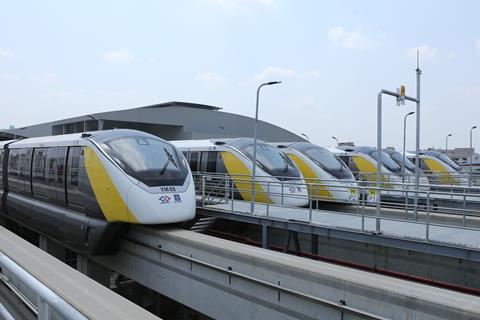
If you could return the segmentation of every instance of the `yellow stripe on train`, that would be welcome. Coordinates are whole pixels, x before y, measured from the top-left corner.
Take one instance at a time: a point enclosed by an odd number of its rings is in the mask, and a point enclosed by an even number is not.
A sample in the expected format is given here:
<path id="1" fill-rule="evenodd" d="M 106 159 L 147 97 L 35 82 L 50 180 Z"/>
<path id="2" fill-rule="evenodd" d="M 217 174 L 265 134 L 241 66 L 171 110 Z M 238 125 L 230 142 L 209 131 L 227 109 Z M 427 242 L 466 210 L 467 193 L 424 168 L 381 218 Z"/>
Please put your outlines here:
<path id="1" fill-rule="evenodd" d="M 91 184 L 93 191 L 103 213 L 107 221 L 112 222 L 121 222 L 138 223 L 137 219 L 132 214 L 122 198 L 110 177 L 97 155 L 88 147 L 83 147 L 84 155 L 84 162 L 87 174 Z"/>

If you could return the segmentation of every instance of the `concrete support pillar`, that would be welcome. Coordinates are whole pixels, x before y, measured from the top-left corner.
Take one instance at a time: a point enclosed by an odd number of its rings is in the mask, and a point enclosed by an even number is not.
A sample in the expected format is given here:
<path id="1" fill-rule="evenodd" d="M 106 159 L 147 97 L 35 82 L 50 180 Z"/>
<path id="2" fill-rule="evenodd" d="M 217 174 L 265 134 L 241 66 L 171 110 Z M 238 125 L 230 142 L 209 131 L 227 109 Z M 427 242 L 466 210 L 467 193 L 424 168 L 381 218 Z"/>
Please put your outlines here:
<path id="1" fill-rule="evenodd" d="M 268 235 L 268 226 L 264 225 L 262 225 L 262 248 L 269 248 Z"/>
<path id="2" fill-rule="evenodd" d="M 7 219 L 3 216 L 0 215 L 0 225 L 4 227 L 8 226 L 7 225 Z M 1 202 L 1 198 L 0 196 L 0 200 Z"/>
<path id="3" fill-rule="evenodd" d="M 86 256 L 79 254 L 77 254 L 76 265 L 77 263 L 77 270 L 86 275 L 97 282 L 108 288 L 110 287 L 110 278 L 111 272 L 107 269 L 90 259 Z"/>
<path id="4" fill-rule="evenodd" d="M 317 255 L 318 253 L 318 235 L 314 234 L 312 234 L 311 237 L 311 253 Z"/>
<path id="5" fill-rule="evenodd" d="M 50 239 L 42 235 L 39 235 L 39 248 L 43 250 L 58 259 L 64 262 L 65 262 L 66 255 L 66 251 L 65 247 L 64 247 L 58 243 L 53 241 Z"/>

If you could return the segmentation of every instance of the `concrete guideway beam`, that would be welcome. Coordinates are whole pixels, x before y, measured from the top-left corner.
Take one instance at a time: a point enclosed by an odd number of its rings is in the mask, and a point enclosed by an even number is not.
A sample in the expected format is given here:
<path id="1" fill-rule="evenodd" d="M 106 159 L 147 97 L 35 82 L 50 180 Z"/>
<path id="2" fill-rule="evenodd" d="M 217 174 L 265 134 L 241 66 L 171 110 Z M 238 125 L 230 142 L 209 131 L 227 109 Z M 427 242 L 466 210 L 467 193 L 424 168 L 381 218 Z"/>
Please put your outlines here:
<path id="1" fill-rule="evenodd" d="M 411 317 L 420 319 L 459 319 L 480 317 L 480 298 L 468 295 L 321 262 L 305 259 L 183 230 L 154 229 L 134 226 L 122 241 L 118 255 L 94 257 L 97 262 L 187 306 L 214 318 L 245 319 L 341 319 L 343 315 L 350 319 L 403 319 Z"/>
<path id="2" fill-rule="evenodd" d="M 106 288 L 47 253 L 29 243 L 3 227 L 0 227 L 0 252 L 9 258 L 20 268 L 47 287 L 59 297 L 78 311 L 87 318 L 92 319 L 159 319 L 159 318 L 117 294 Z M 42 240 L 44 248 L 54 248 L 47 238 Z M 39 314 L 43 310 L 38 310 Z M 55 252 L 58 252 L 55 247 Z"/>
<path id="3" fill-rule="evenodd" d="M 432 254 L 480 262 L 480 251 L 476 249 L 450 245 L 444 243 L 426 242 L 408 238 L 403 238 L 368 232 L 362 232 L 358 230 L 353 230 L 343 229 L 327 226 L 306 223 L 301 221 L 276 219 L 269 217 L 239 213 L 234 213 L 211 209 L 197 208 L 197 213 L 209 216 L 230 220 L 259 225 L 309 234 L 361 242 L 371 244 Z"/>

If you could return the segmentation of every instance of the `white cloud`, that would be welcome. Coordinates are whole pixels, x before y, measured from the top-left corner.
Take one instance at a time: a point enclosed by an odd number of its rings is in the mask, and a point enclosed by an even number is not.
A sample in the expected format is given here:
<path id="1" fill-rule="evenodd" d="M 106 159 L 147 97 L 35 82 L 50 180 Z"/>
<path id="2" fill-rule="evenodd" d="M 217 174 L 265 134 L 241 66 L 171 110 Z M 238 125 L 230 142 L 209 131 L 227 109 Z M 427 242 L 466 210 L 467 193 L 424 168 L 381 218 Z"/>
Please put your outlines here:
<path id="1" fill-rule="evenodd" d="M 222 85 L 227 81 L 224 77 L 217 73 L 213 71 L 207 71 L 209 72 L 200 73 L 195 79 L 203 82 L 209 85 L 214 86 Z"/>
<path id="2" fill-rule="evenodd" d="M 480 98 L 480 87 L 452 87 L 454 88 L 450 88 L 449 91 L 454 94 L 460 96 L 467 98 Z"/>
<path id="3" fill-rule="evenodd" d="M 477 40 L 475 46 L 478 51 L 480 51 L 480 40 Z"/>
<path id="4" fill-rule="evenodd" d="M 448 60 L 455 59 L 457 55 L 456 54 L 455 52 L 442 52 L 437 48 L 432 47 L 428 45 L 425 44 L 420 46 L 412 48 L 408 50 L 407 50 L 406 54 L 409 58 L 416 59 L 417 54 L 417 50 L 419 51 L 420 59 L 420 61 L 430 61 L 438 59 L 446 59 Z"/>
<path id="5" fill-rule="evenodd" d="M 268 67 L 264 69 L 254 77 L 254 82 L 258 82 L 266 80 L 277 80 L 281 81 L 283 79 L 293 77 L 297 74 L 294 70 L 278 67 Z"/>
<path id="6" fill-rule="evenodd" d="M 150 63 L 156 63 L 157 61 L 157 59 L 153 57 L 151 57 L 147 59 L 147 62 Z"/>
<path id="7" fill-rule="evenodd" d="M 256 6 L 260 5 L 273 8 L 277 8 L 278 6 L 278 0 L 205 0 L 199 2 L 205 2 L 214 4 L 231 9 L 238 9 L 239 7 Z"/>
<path id="8" fill-rule="evenodd" d="M 38 82 L 44 84 L 49 84 L 57 82 L 57 76 L 56 74 L 51 72 L 48 72 L 43 74 L 37 75 L 33 75 L 31 78 L 32 81 Z"/>
<path id="9" fill-rule="evenodd" d="M 13 52 L 6 49 L 0 48 L 0 57 L 9 57 L 13 56 Z"/>
<path id="10" fill-rule="evenodd" d="M 313 70 L 305 72 L 302 76 L 306 78 L 318 78 L 320 77 L 320 73 L 319 72 L 315 70 Z"/>
<path id="11" fill-rule="evenodd" d="M 0 82 L 10 83 L 18 81 L 21 78 L 18 75 L 14 74 L 1 74 L 0 77 Z"/>
<path id="12" fill-rule="evenodd" d="M 72 90 L 70 91 L 55 91 L 44 94 L 42 97 L 49 99 L 58 100 L 73 100 L 82 98 L 85 96 L 83 92 L 79 90 Z"/>
<path id="13" fill-rule="evenodd" d="M 135 59 L 132 53 L 127 49 L 122 49 L 118 51 L 104 53 L 103 58 L 105 61 L 109 62 L 120 63 L 127 62 L 131 62 Z"/>
<path id="14" fill-rule="evenodd" d="M 368 42 L 365 36 L 358 31 L 349 31 L 343 27 L 339 26 L 329 29 L 328 35 L 331 40 L 341 45 L 347 49 L 362 50 L 368 48 Z"/>
<path id="15" fill-rule="evenodd" d="M 427 45 L 422 45 L 417 47 L 409 49 L 407 52 L 407 56 L 411 58 L 416 58 L 418 49 L 419 53 L 421 59 L 429 60 L 433 60 L 437 58 L 438 56 L 438 50 L 437 48 L 433 48 Z"/>

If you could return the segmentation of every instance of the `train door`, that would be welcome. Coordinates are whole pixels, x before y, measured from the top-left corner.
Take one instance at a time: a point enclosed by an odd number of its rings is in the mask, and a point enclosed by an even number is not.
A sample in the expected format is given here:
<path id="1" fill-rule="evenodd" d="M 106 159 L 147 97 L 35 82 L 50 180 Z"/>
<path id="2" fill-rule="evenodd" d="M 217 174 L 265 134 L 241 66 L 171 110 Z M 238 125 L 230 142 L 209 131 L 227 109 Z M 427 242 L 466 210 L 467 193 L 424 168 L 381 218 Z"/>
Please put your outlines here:
<path id="1" fill-rule="evenodd" d="M 83 153 L 83 147 L 70 147 L 68 151 L 67 169 L 66 182 L 66 198 L 67 208 L 68 208 L 76 212 L 84 213 L 84 202 L 83 193 L 81 187 L 81 180 L 85 178 L 83 175 L 85 172 L 84 168 Z"/>
<path id="2" fill-rule="evenodd" d="M 0 193 L 4 193 L 3 192 L 4 188 L 3 179 L 3 163 L 4 149 L 0 150 Z M 1 198 L 1 194 L 0 195 Z"/>

